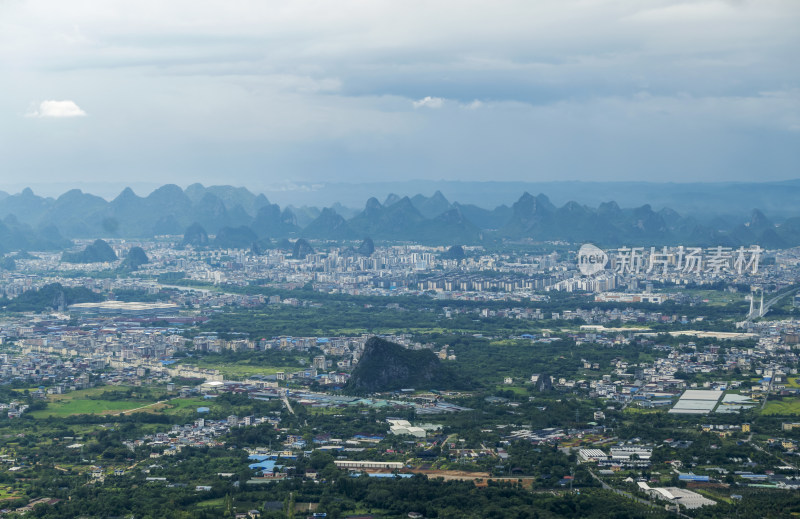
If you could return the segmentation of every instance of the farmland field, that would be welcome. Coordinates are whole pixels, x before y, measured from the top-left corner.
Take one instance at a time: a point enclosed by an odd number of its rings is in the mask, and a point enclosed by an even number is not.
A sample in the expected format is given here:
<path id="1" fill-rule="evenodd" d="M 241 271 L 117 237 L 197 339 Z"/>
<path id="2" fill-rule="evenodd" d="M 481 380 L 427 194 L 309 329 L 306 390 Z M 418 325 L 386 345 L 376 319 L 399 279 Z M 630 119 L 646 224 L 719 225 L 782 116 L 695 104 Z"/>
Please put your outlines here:
<path id="1" fill-rule="evenodd" d="M 800 399 L 795 398 L 793 399 L 785 399 L 781 401 L 772 400 L 768 401 L 762 413 L 768 415 L 800 415 Z"/>
<path id="2" fill-rule="evenodd" d="M 89 400 L 69 399 L 49 403 L 47 409 L 32 412 L 30 415 L 36 418 L 44 418 L 50 416 L 62 417 L 79 414 L 107 414 L 131 410 L 154 403 L 149 401 L 109 400 Z"/>
<path id="3" fill-rule="evenodd" d="M 55 395 L 49 395 L 48 400 L 48 405 L 46 409 L 34 411 L 29 414 L 35 418 L 45 418 L 50 416 L 61 417 L 79 414 L 113 414 L 138 408 L 155 403 L 156 401 L 138 397 L 123 399 L 116 398 L 112 399 L 103 398 L 103 396 L 135 389 L 128 386 L 102 386 L 93 388 Z"/>
<path id="4" fill-rule="evenodd" d="M 201 360 L 192 361 L 191 365 L 201 368 L 218 370 L 226 379 L 239 380 L 258 375 L 271 375 L 281 371 L 288 372 L 298 371 L 303 369 L 297 366 L 286 367 L 278 366 L 262 366 L 250 364 L 246 361 L 241 361 L 228 363 L 218 362 L 209 362 Z"/>

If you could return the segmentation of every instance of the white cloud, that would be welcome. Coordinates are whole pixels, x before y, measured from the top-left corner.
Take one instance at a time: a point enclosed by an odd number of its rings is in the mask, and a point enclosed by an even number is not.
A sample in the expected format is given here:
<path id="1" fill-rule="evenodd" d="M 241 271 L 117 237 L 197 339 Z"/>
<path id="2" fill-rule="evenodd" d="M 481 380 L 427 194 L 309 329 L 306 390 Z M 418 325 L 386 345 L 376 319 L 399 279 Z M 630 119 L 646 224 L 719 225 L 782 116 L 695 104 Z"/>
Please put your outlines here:
<path id="1" fill-rule="evenodd" d="M 48 118 L 59 118 L 78 117 L 87 116 L 86 112 L 79 107 L 74 101 L 70 100 L 57 101 L 55 100 L 45 100 L 40 103 L 38 108 L 27 115 L 31 117 Z"/>
<path id="2" fill-rule="evenodd" d="M 42 175 L 105 176 L 109 170 L 125 171 L 138 181 L 143 170 L 154 180 L 190 184 L 235 169 L 239 179 L 298 180 L 372 178 L 376 170 L 405 179 L 409 169 L 434 178 L 464 176 L 515 179 L 558 172 L 572 178 L 628 179 L 659 164 L 671 165 L 686 178 L 743 178 L 755 168 L 774 178 L 797 174 L 800 115 L 800 67 L 792 66 L 800 40 L 800 3 L 796 0 L 537 0 L 457 1 L 387 0 L 293 1 L 225 0 L 139 0 L 7 2 L 0 1 L 0 77 L 9 77 L 0 95 L 0 120 L 18 119 L 16 124 L 0 125 L 0 153 L 10 168 Z M 72 100 L 78 94 L 93 122 L 75 133 L 71 125 L 24 124 L 20 111 L 33 118 L 86 115 Z M 123 164 L 118 157 L 136 145 L 136 158 Z M 694 154 L 675 154 L 677 142 L 690 147 Z M 677 159 L 691 156 L 695 169 L 690 171 Z"/>
<path id="3" fill-rule="evenodd" d="M 422 99 L 413 102 L 414 108 L 426 108 L 437 109 L 442 107 L 444 103 L 444 98 L 427 96 Z"/>

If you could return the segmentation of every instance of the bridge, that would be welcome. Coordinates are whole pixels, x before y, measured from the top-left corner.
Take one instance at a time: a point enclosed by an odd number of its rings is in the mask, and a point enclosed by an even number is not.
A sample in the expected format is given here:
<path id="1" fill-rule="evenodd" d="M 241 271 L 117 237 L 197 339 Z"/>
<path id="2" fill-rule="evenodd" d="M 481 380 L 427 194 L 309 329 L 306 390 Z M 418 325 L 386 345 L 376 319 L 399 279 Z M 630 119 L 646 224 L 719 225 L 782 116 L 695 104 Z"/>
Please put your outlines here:
<path id="1" fill-rule="evenodd" d="M 746 296 L 750 303 L 749 310 L 745 322 L 750 322 L 754 319 L 764 317 L 772 306 L 786 297 L 797 293 L 800 285 L 794 284 L 782 290 L 765 302 L 763 288 L 759 287 L 753 287 L 750 295 Z M 756 299 L 760 292 L 760 296 L 757 309 L 756 306 Z"/>

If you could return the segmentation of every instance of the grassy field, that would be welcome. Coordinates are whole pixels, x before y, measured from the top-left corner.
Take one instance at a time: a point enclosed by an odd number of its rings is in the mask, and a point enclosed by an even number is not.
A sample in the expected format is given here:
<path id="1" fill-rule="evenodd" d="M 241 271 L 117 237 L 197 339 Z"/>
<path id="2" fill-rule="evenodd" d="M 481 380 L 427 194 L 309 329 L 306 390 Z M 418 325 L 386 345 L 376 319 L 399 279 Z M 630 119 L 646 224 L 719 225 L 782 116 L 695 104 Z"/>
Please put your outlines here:
<path id="1" fill-rule="evenodd" d="M 58 395 L 48 395 L 48 401 L 58 401 L 84 398 L 98 396 L 108 392 L 123 391 L 133 388 L 132 386 L 118 385 L 105 385 L 71 392 Z M 25 391 L 35 391 L 39 389 L 38 387 L 34 387 L 27 389 L 14 389 L 14 391 L 22 393 Z"/>
<path id="2" fill-rule="evenodd" d="M 639 407 L 629 406 L 624 409 L 623 413 L 627 415 L 643 415 L 654 414 L 664 412 L 664 410 L 660 409 L 647 409 Z"/>
<path id="3" fill-rule="evenodd" d="M 703 300 L 708 301 L 706 304 L 717 306 L 724 306 L 733 303 L 744 301 L 744 295 L 742 294 L 721 291 L 707 290 L 685 290 L 686 295 L 693 295 L 699 297 Z"/>
<path id="4" fill-rule="evenodd" d="M 47 409 L 36 411 L 29 413 L 35 418 L 45 418 L 50 416 L 61 417 L 79 414 L 112 414 L 142 407 L 154 403 L 149 401 L 139 401 L 121 400 L 117 401 L 105 400 L 86 400 L 73 399 L 69 400 L 62 400 L 49 403 Z"/>
<path id="5" fill-rule="evenodd" d="M 183 409 L 191 407 L 211 407 L 210 403 L 213 403 L 213 399 L 205 399 L 201 397 L 195 397 L 193 398 L 179 398 L 171 400 L 168 405 L 172 409 Z"/>
<path id="6" fill-rule="evenodd" d="M 200 508 L 222 508 L 225 503 L 225 497 L 213 499 L 198 502 L 196 506 Z"/>
<path id="7" fill-rule="evenodd" d="M 10 500 L 19 498 L 24 496 L 19 490 L 15 489 L 9 485 L 0 485 L 0 500 Z"/>
<path id="8" fill-rule="evenodd" d="M 764 415 L 800 415 L 800 398 L 795 398 L 793 399 L 784 399 L 781 401 L 769 400 L 762 412 Z"/>
<path id="9" fill-rule="evenodd" d="M 178 414 L 188 409 L 196 413 L 196 408 L 201 407 L 206 407 L 213 409 L 215 405 L 214 399 L 205 399 L 201 397 L 197 398 L 183 398 L 170 400 L 161 411 L 166 414 Z"/>
<path id="10" fill-rule="evenodd" d="M 706 489 L 696 489 L 696 491 L 701 494 L 710 499 L 717 501 L 723 501 L 729 504 L 733 503 L 733 499 L 727 496 L 722 493 Z"/>
<path id="11" fill-rule="evenodd" d="M 251 365 L 245 361 L 241 362 L 228 363 L 214 362 L 206 362 L 202 360 L 192 361 L 191 365 L 201 368 L 208 369 L 216 369 L 228 380 L 241 380 L 256 375 L 271 375 L 281 371 L 286 372 L 292 372 L 301 370 L 302 368 L 295 366 L 288 367 L 284 366 L 263 366 Z M 184 364 L 189 366 L 189 363 Z"/>
<path id="12" fill-rule="evenodd" d="M 134 386 L 126 386 L 107 385 L 74 391 L 58 395 L 50 395 L 49 398 L 52 401 L 58 401 L 78 399 L 84 399 L 88 397 L 96 397 L 110 392 L 125 391 L 132 388 Z"/>
<path id="13" fill-rule="evenodd" d="M 32 412 L 31 414 L 34 418 L 61 417 L 79 414 L 93 414 L 112 415 L 130 411 L 152 413 L 162 413 L 171 415 L 183 413 L 187 410 L 194 412 L 197 407 L 214 407 L 214 399 L 194 398 L 176 398 L 166 401 L 157 402 L 145 400 L 107 400 L 81 399 L 77 397 L 63 398 L 81 392 L 76 392 L 65 395 L 59 395 L 60 399 L 49 402 L 47 409 Z"/>
<path id="14" fill-rule="evenodd" d="M 524 387 L 509 385 L 495 385 L 496 390 L 510 391 L 520 396 L 530 396 L 528 390 Z"/>
<path id="15" fill-rule="evenodd" d="M 502 346 L 521 347 L 530 346 L 530 340 L 521 340 L 503 339 L 501 340 L 495 340 L 490 342 L 490 346 Z"/>
<path id="16" fill-rule="evenodd" d="M 45 410 L 34 411 L 29 414 L 35 418 L 45 418 L 50 416 L 61 417 L 79 414 L 112 414 L 137 408 L 155 403 L 150 400 L 135 399 L 115 400 L 102 399 L 103 395 L 110 392 L 123 391 L 131 389 L 127 386 L 103 386 L 99 387 L 75 391 L 59 395 L 49 395 L 48 400 L 48 406 Z"/>
<path id="17" fill-rule="evenodd" d="M 225 505 L 225 497 L 202 501 L 196 504 L 197 507 L 204 510 L 215 508 L 223 510 Z M 257 509 L 260 507 L 260 503 L 249 501 L 245 501 L 233 500 L 233 506 L 238 510 L 248 510 Z M 302 514 L 298 514 L 299 517 Z"/>

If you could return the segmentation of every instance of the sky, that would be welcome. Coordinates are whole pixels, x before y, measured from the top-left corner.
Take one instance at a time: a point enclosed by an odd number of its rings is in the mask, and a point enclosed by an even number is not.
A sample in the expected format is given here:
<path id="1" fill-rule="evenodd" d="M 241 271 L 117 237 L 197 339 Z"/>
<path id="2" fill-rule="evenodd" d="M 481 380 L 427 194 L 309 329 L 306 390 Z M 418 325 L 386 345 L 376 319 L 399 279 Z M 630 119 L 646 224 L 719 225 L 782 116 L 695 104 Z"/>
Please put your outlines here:
<path id="1" fill-rule="evenodd" d="M 142 185 L 205 183 L 241 185 L 256 189 L 330 182 L 372 182 L 416 179 L 529 181 L 574 180 L 683 182 L 690 181 L 766 181 L 800 178 L 800 3 L 796 0 L 499 0 L 477 2 L 469 0 L 288 0 L 136 0 L 0 0 L 0 189 L 112 183 Z"/>

